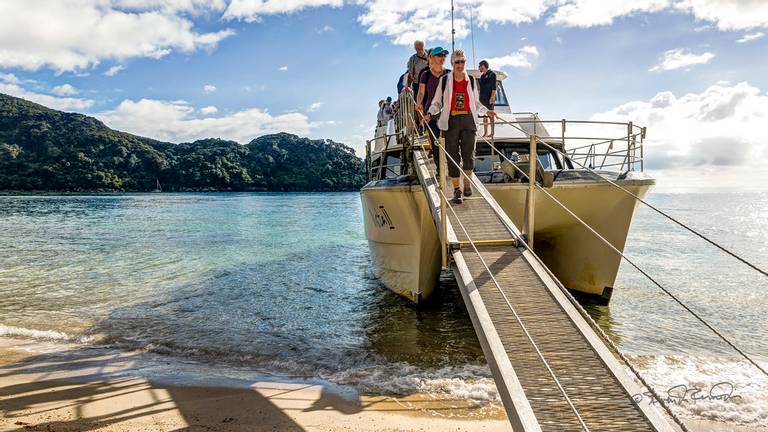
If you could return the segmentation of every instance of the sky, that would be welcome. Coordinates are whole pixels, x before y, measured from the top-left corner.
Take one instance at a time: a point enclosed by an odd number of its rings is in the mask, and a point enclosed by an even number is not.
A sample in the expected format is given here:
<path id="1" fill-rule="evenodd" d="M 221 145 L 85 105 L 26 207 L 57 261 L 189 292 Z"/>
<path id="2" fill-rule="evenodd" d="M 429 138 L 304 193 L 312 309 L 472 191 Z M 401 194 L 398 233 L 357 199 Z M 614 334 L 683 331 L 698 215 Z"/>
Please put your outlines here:
<path id="1" fill-rule="evenodd" d="M 397 79 L 413 51 L 412 41 L 423 38 L 429 46 L 450 47 L 450 0 L 1 0 L 0 5 L 0 91 L 57 109 L 95 116 L 112 128 L 175 143 L 216 136 L 245 143 L 260 135 L 282 131 L 315 138 L 327 138 L 348 144 L 362 157 L 365 140 L 372 137 L 378 99 L 395 95 Z M 647 168 L 665 189 L 734 188 L 768 190 L 767 148 L 764 131 L 768 118 L 768 0 L 455 0 L 456 48 L 464 48 L 473 64 L 487 58 L 493 67 L 510 75 L 504 84 L 513 111 L 535 111 L 544 119 L 592 119 L 630 121 L 648 127 L 646 146 Z"/>

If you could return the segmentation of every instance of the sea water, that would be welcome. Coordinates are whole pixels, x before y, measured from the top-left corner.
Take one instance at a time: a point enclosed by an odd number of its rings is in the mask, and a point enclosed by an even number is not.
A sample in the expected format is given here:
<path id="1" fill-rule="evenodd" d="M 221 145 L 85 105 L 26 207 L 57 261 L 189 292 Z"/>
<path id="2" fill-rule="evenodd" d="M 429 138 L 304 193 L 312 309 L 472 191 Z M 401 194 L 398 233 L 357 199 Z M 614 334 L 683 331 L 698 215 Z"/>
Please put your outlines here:
<path id="1" fill-rule="evenodd" d="M 259 194 L 166 194 L 0 197 L 0 335 L 57 344 L 72 350 L 87 349 L 142 353 L 143 362 L 130 372 L 185 383 L 237 385 L 266 377 L 317 382 L 360 393 L 401 395 L 415 393 L 498 404 L 499 398 L 454 280 L 446 273 L 435 297 L 418 310 L 382 286 L 372 275 L 358 194 Z M 591 315 L 657 390 L 670 398 L 680 416 L 768 424 L 768 380 L 626 262 L 621 268 L 610 307 L 585 303 Z M 764 277 L 642 206 L 636 215 L 625 252 L 629 257 L 740 347 L 768 366 L 768 282 Z M 654 194 L 648 200 L 763 268 L 768 267 L 768 193 Z M 690 398 L 694 394 L 721 393 L 732 385 L 731 398 Z"/>

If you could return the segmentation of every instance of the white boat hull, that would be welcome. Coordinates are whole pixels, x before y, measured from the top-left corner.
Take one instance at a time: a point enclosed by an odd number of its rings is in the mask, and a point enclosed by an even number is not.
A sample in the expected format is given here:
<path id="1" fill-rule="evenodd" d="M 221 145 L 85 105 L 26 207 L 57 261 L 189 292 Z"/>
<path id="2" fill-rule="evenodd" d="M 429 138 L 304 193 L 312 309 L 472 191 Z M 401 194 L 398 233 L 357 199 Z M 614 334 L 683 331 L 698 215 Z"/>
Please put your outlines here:
<path id="1" fill-rule="evenodd" d="M 621 261 L 621 257 L 541 191 L 537 190 L 535 197 L 534 234 L 534 250 L 547 266 L 567 288 L 602 298 L 605 303 L 610 299 Z M 547 191 L 618 249 L 623 252 L 631 222 L 638 203 L 635 199 L 607 183 L 593 182 L 557 182 Z M 514 223 L 523 230 L 527 185 L 506 183 L 502 184 L 487 184 L 486 187 Z M 642 199 L 655 182 L 653 180 L 629 180 L 616 182 Z"/>
<path id="2" fill-rule="evenodd" d="M 366 236 L 370 247 L 374 274 L 391 290 L 417 303 L 427 299 L 433 292 L 439 279 L 441 254 L 438 235 L 421 186 L 398 185 L 394 186 L 366 186 L 361 191 Z M 605 303 L 610 299 L 622 258 L 542 192 L 537 190 L 535 199 L 534 250 L 547 266 L 567 288 L 598 297 Z M 624 250 L 629 229 L 638 203 L 635 199 L 605 182 L 563 181 L 546 190 L 555 197 L 620 251 Z M 494 198 L 522 232 L 525 216 L 527 185 L 516 183 L 485 184 Z M 642 199 L 654 184 L 654 180 L 627 180 L 616 182 Z"/>
<path id="3" fill-rule="evenodd" d="M 365 231 L 371 254 L 374 273 L 387 288 L 417 303 L 427 299 L 433 292 L 438 282 L 441 266 L 441 254 L 437 232 L 421 186 L 396 185 L 398 186 L 366 186 L 361 191 Z"/>

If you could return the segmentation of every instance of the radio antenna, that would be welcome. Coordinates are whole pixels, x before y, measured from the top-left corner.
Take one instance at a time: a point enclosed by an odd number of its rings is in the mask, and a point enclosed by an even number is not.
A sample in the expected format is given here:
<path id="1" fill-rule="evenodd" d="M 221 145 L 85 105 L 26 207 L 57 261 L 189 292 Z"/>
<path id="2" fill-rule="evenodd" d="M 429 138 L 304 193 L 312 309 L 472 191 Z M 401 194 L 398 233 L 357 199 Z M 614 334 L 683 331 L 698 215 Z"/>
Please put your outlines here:
<path id="1" fill-rule="evenodd" d="M 452 52 L 455 51 L 455 37 L 454 16 L 454 0 L 451 0 L 451 28 L 452 48 Z"/>
<path id="2" fill-rule="evenodd" d="M 470 13 L 470 29 L 471 33 L 472 53 L 472 59 L 473 65 L 477 66 L 475 55 L 475 47 L 474 34 L 473 15 L 473 11 L 471 5 L 469 9 Z"/>

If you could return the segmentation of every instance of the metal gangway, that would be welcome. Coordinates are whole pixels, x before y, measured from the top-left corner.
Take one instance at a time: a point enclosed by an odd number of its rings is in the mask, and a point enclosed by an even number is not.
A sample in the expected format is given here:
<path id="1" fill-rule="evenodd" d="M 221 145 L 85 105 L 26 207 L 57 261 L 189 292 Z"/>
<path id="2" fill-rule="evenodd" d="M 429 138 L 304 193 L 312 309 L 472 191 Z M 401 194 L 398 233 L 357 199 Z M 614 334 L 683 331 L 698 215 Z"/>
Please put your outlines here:
<path id="1" fill-rule="evenodd" d="M 473 173 L 469 179 L 475 192 L 460 205 L 451 205 L 445 193 L 447 189 L 445 176 L 436 176 L 436 166 L 425 150 L 430 147 L 426 136 L 419 136 L 412 118 L 401 116 L 396 126 L 412 150 L 412 167 L 425 194 L 440 237 L 443 253 L 443 265 L 453 271 L 511 424 L 514 431 L 663 431 L 680 430 L 652 405 L 634 403 L 633 396 L 647 391 L 645 386 L 628 372 L 598 333 L 600 329 L 534 253 L 528 243 L 532 232 L 524 236 Z M 447 173 L 447 156 L 440 141 L 435 139 L 440 155 L 442 173 Z M 412 112 L 412 99 L 401 98 L 400 110 L 405 113 Z"/>
<path id="2" fill-rule="evenodd" d="M 392 174 L 415 176 L 423 190 L 439 235 L 443 267 L 453 271 L 513 429 L 519 431 L 689 431 L 664 398 L 651 386 L 573 296 L 558 280 L 533 251 L 535 197 L 539 192 L 556 204 L 749 363 L 764 376 L 768 376 L 768 369 L 636 263 L 547 191 L 546 178 L 538 179 L 537 165 L 531 157 L 541 147 L 557 153 L 573 165 L 628 195 L 648 208 L 767 278 L 768 271 L 644 200 L 596 170 L 617 165 L 626 174 L 643 165 L 643 142 L 647 130 L 631 123 L 588 121 L 542 121 L 532 112 L 525 118 L 512 121 L 497 118 L 496 122 L 518 129 L 530 143 L 526 171 L 494 146 L 493 140 L 478 136 L 508 165 L 504 172 L 511 166 L 528 187 L 522 231 L 516 227 L 475 174 L 468 175 L 460 170 L 463 180 L 470 181 L 475 194 L 460 205 L 452 205 L 445 193 L 448 189 L 445 176 L 439 176 L 427 149 L 439 152 L 440 172 L 446 173 L 448 163 L 460 165 L 446 154 L 443 143 L 427 128 L 432 140 L 417 131 L 413 97 L 406 93 L 398 98 L 400 107 L 387 132 L 381 136 L 382 142 L 377 152 L 383 155 L 392 143 L 402 151 L 403 160 L 393 166 L 380 157 L 378 166 L 372 166 L 370 140 L 365 150 L 368 173 L 399 168 Z M 565 150 L 566 128 L 570 126 L 626 127 L 626 134 L 605 139 L 572 134 L 567 139 L 588 144 Z M 560 124 L 560 137 L 549 137 L 545 124 Z M 653 404 L 635 402 L 633 396 L 652 395 Z"/>

